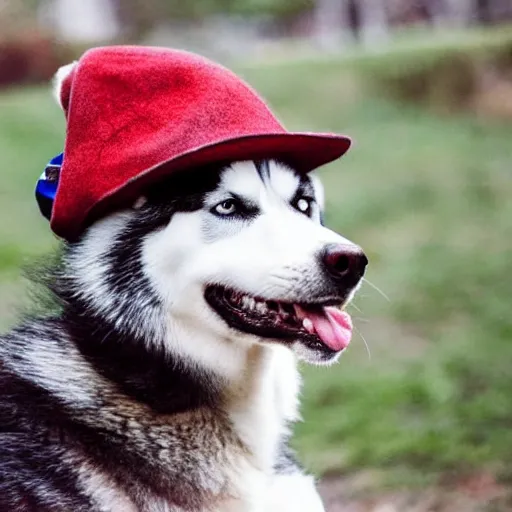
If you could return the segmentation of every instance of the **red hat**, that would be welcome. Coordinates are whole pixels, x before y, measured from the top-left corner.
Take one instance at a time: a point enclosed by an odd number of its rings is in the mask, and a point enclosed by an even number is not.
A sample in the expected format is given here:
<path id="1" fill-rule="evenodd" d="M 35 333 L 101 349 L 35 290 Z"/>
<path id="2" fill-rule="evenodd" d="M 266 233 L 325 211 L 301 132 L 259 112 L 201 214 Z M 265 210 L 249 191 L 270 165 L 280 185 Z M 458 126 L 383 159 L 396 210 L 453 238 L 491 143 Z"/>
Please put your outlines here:
<path id="1" fill-rule="evenodd" d="M 51 218 L 51 227 L 56 234 L 68 240 L 75 238 L 92 222 L 107 212 L 130 205 L 148 185 L 174 172 L 215 162 L 270 158 L 280 159 L 301 172 L 308 172 L 343 155 L 350 146 L 350 138 L 333 134 L 293 133 L 287 132 L 259 96 L 245 83 L 230 71 L 204 58 L 187 52 L 158 48 L 115 46 L 88 50 L 78 62 L 64 68 L 57 74 L 59 99 L 68 120 L 63 164 Z"/>

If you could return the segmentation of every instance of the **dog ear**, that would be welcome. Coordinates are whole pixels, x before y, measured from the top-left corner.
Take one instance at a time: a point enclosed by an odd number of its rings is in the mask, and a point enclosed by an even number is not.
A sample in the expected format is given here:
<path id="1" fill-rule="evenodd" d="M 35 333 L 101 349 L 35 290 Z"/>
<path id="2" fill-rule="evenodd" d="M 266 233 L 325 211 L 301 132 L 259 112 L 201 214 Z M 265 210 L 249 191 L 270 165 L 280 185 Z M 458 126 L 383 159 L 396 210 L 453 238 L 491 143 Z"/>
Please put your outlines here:
<path id="1" fill-rule="evenodd" d="M 67 112 L 70 97 L 71 87 L 77 63 L 77 60 L 67 65 L 63 66 L 58 70 L 53 79 L 53 93 L 56 100 L 63 110 Z"/>

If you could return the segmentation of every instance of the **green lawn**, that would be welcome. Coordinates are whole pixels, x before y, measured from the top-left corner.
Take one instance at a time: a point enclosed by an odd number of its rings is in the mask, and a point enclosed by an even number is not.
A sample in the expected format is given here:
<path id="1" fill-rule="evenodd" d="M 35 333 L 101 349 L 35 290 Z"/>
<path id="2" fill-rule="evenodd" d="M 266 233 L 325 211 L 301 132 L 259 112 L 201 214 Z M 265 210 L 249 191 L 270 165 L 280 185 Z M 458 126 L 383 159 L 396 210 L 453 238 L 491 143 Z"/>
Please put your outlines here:
<path id="1" fill-rule="evenodd" d="M 296 444 L 306 464 L 319 473 L 377 468 L 392 482 L 426 482 L 446 473 L 491 469 L 504 478 L 511 478 L 505 465 L 512 460 L 512 210 L 512 126 L 464 117 L 437 117 L 415 107 L 393 104 L 365 90 L 340 62 L 301 64 L 245 69 L 244 76 L 264 94 L 290 129 L 345 131 L 357 140 L 351 154 L 322 171 L 328 198 L 327 223 L 364 247 L 371 261 L 367 278 L 385 292 L 389 301 L 369 285 L 363 286 L 352 310 L 359 333 L 339 365 L 329 368 L 307 368 L 303 396 L 305 422 L 297 430 Z M 45 220 L 40 218 L 33 197 L 34 183 L 48 159 L 61 150 L 64 134 L 62 115 L 45 88 L 1 93 L 0 98 L 0 150 L 3 168 L 0 195 L 0 309 L 4 328 L 15 320 L 13 305 L 24 302 L 25 294 L 19 278 L 20 264 L 52 249 L 55 244 Z M 370 360 L 361 336 L 365 337 L 371 353 Z"/>

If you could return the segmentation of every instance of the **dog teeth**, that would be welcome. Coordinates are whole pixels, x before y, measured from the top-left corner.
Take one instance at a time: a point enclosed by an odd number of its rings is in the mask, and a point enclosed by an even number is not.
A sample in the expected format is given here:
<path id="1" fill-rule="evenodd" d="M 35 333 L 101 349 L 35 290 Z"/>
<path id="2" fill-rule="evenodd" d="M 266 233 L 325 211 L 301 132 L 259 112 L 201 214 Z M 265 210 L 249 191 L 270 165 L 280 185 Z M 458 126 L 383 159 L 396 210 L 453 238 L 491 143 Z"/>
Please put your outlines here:
<path id="1" fill-rule="evenodd" d="M 256 309 L 258 312 L 263 314 L 267 312 L 268 310 L 266 304 L 263 302 L 257 302 L 256 305 Z"/>
<path id="2" fill-rule="evenodd" d="M 302 323 L 304 328 L 308 333 L 313 334 L 314 334 L 315 331 L 313 323 L 310 319 L 306 317 L 306 318 L 303 319 Z"/>
<path id="3" fill-rule="evenodd" d="M 271 315 L 280 319 L 280 320 L 285 322 L 290 319 L 295 315 L 291 315 L 289 310 L 293 311 L 293 306 L 284 305 L 276 301 L 270 301 L 258 300 L 248 295 L 241 295 L 236 297 L 238 304 L 244 309 L 250 311 L 254 311 L 262 315 Z"/>
<path id="4" fill-rule="evenodd" d="M 254 299 L 249 296 L 242 296 L 241 299 L 241 304 L 243 308 L 248 309 L 254 309 L 256 305 L 256 303 Z"/>
<path id="5" fill-rule="evenodd" d="M 258 302 L 253 298 L 249 296 L 245 295 L 241 297 L 239 301 L 241 305 L 244 309 L 261 311 L 261 306 L 265 307 L 262 303 Z"/>
<path id="6" fill-rule="evenodd" d="M 278 317 L 282 320 L 280 321 L 287 322 L 290 318 L 290 314 L 283 308 L 281 304 L 279 304 L 278 315 Z"/>

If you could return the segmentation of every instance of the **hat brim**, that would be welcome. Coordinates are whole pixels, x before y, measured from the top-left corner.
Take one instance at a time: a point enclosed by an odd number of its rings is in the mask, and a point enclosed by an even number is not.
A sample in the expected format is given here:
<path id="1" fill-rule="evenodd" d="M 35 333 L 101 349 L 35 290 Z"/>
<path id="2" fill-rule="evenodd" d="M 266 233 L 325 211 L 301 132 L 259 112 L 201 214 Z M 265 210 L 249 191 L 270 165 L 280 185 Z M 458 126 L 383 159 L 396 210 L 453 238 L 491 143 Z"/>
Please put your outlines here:
<path id="1" fill-rule="evenodd" d="M 143 171 L 119 187 L 110 191 L 100 198 L 84 216 L 86 220 L 84 228 L 95 220 L 112 210 L 125 207 L 143 194 L 144 189 L 174 173 L 218 162 L 227 162 L 263 159 L 273 159 L 281 161 L 291 166 L 299 172 L 306 173 L 335 160 L 344 155 L 351 146 L 351 139 L 343 135 L 324 133 L 295 133 L 282 133 L 254 135 L 225 139 L 215 143 L 199 147 L 169 160 L 165 160 L 150 168 Z"/>

